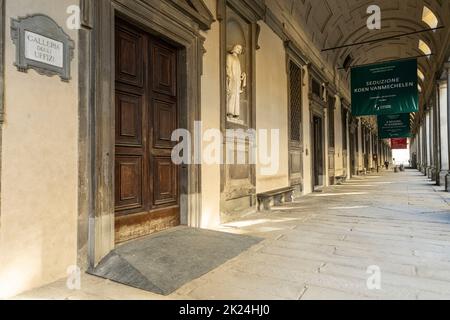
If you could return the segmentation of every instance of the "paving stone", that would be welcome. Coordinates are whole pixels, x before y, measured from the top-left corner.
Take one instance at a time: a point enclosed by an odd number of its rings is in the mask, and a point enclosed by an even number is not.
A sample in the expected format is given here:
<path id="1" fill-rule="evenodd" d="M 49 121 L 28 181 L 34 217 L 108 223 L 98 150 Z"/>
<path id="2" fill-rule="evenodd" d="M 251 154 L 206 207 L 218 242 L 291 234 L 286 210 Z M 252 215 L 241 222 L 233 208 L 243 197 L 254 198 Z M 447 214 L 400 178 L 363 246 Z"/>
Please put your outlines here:
<path id="1" fill-rule="evenodd" d="M 283 249 L 268 247 L 263 252 L 268 254 L 277 255 L 285 257 L 292 257 L 298 259 L 300 262 L 304 260 L 315 260 L 324 263 L 330 263 L 330 262 L 346 266 L 356 266 L 367 269 L 369 266 L 376 265 L 383 265 L 385 269 L 393 273 L 396 273 L 410 275 L 414 274 L 414 266 L 409 265 L 405 265 L 391 261 L 376 259 L 370 259 L 369 257 L 365 256 L 356 257 L 352 256 L 325 255 L 319 252 L 307 251 L 299 251 L 287 249 Z"/>
<path id="2" fill-rule="evenodd" d="M 389 273 L 384 270 L 382 265 L 380 265 L 381 277 L 381 285 L 398 286 L 410 290 L 426 291 L 430 292 L 445 294 L 450 294 L 450 282 L 443 281 L 432 279 L 428 279 L 415 276 L 412 277 Z M 344 266 L 333 264 L 328 264 L 320 269 L 322 274 L 331 274 L 337 276 L 350 276 L 364 280 L 367 280 L 369 276 L 366 270 Z"/>
<path id="3" fill-rule="evenodd" d="M 344 292 L 327 288 L 323 288 L 314 286 L 309 286 L 306 290 L 304 294 L 300 300 L 370 300 L 370 298 L 351 294 Z"/>

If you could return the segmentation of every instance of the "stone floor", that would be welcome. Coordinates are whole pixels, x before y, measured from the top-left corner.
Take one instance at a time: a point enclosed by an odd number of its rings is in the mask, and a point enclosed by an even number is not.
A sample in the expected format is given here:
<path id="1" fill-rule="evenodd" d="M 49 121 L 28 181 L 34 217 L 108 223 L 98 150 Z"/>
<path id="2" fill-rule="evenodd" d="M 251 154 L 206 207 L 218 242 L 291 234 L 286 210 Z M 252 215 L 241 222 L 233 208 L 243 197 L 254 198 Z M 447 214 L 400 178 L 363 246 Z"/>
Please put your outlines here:
<path id="1" fill-rule="evenodd" d="M 355 178 L 342 185 L 326 188 L 323 192 L 304 197 L 297 202 L 269 213 L 250 216 L 244 220 L 219 227 L 221 231 L 259 236 L 266 240 L 206 275 L 189 283 L 169 297 L 159 296 L 89 276 L 83 276 L 81 290 L 71 291 L 67 289 L 65 279 L 22 295 L 16 299 L 233 299 L 432 299 L 450 299 L 450 194 L 445 193 L 416 171 L 408 171 L 404 173 L 387 173 Z M 376 279 L 369 271 L 380 270 L 381 289 L 368 288 L 368 280 Z"/>

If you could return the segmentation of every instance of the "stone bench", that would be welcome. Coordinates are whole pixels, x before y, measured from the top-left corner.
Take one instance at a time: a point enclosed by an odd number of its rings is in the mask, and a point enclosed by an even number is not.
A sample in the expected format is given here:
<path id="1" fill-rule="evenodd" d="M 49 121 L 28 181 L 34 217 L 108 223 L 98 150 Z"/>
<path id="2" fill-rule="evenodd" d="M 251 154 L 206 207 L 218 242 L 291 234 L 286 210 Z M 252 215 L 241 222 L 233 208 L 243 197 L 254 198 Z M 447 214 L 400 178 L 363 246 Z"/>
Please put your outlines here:
<path id="1" fill-rule="evenodd" d="M 363 170 L 358 170 L 357 173 L 358 176 L 363 176 L 367 175 L 367 170 L 365 169 Z"/>
<path id="2" fill-rule="evenodd" d="M 283 188 L 263 193 L 257 194 L 258 206 L 258 211 L 261 211 L 261 206 L 265 211 L 270 211 L 272 206 L 280 205 L 283 203 L 288 203 L 293 201 L 293 194 L 296 188 L 292 187 Z"/>
<path id="3" fill-rule="evenodd" d="M 337 186 L 338 185 L 339 185 L 345 182 L 347 178 L 347 176 L 345 175 L 341 175 L 343 176 L 336 176 L 335 178 Z"/>

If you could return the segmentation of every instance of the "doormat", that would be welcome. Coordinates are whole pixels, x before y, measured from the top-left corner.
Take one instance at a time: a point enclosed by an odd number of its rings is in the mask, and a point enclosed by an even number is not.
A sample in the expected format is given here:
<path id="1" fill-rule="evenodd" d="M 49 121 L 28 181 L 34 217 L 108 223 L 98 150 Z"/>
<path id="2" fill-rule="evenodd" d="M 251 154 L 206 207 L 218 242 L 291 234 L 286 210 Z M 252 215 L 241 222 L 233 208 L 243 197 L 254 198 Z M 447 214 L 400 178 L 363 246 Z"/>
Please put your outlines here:
<path id="1" fill-rule="evenodd" d="M 104 258 L 101 262 L 90 274 L 122 284 L 161 295 L 169 295 L 193 280 L 197 279 L 215 269 L 263 240 L 259 238 L 185 227 L 180 227 L 121 245 Z"/>

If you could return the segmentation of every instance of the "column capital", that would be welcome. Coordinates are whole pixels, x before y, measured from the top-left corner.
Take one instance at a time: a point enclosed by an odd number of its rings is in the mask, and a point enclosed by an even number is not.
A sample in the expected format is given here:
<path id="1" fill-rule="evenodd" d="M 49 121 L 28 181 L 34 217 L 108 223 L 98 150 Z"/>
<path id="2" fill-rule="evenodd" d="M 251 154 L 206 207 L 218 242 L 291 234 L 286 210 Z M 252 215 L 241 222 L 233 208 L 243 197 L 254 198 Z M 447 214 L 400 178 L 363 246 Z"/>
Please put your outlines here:
<path id="1" fill-rule="evenodd" d="M 437 82 L 437 84 L 440 90 L 441 89 L 447 88 L 448 84 L 448 80 L 447 79 L 443 80 L 445 79 L 439 79 Z"/>
<path id="2" fill-rule="evenodd" d="M 311 61 L 310 63 L 309 61 L 305 63 L 302 67 L 303 70 L 306 71 L 310 71 L 311 65 L 312 67 Z"/>

